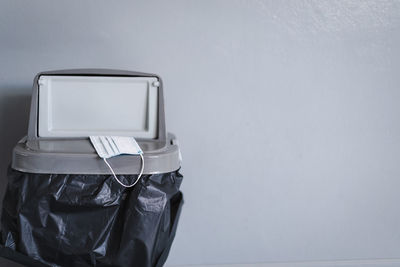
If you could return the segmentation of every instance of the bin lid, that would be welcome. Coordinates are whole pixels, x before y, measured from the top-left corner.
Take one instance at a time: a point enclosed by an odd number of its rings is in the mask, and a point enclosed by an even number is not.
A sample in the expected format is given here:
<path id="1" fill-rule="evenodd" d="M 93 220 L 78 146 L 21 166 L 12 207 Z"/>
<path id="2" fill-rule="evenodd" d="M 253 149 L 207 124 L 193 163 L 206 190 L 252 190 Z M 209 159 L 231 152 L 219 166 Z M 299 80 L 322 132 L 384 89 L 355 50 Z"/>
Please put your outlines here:
<path id="1" fill-rule="evenodd" d="M 12 166 L 16 170 L 32 173 L 87 174 L 110 174 L 110 171 L 103 161 L 97 154 L 88 137 L 95 135 L 118 136 L 133 136 L 138 142 L 144 153 L 144 174 L 162 173 L 174 171 L 180 167 L 180 157 L 178 144 L 174 135 L 166 133 L 162 81 L 159 76 L 153 74 L 116 70 L 94 69 L 79 69 L 44 72 L 40 73 L 34 78 L 28 134 L 14 147 Z M 138 174 L 141 167 L 141 160 L 139 156 L 133 155 L 121 155 L 108 159 L 116 174 Z"/>

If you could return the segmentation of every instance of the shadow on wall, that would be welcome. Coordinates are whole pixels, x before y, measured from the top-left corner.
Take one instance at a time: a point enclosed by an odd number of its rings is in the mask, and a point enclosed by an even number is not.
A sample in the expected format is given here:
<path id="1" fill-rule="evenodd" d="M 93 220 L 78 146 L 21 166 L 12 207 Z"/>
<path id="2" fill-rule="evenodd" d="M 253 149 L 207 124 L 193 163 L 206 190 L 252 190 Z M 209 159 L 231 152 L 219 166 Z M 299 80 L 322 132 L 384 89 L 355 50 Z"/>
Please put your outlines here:
<path id="1" fill-rule="evenodd" d="M 1 206 L 7 182 L 7 168 L 11 162 L 12 150 L 16 143 L 27 133 L 29 114 L 31 95 L 19 93 L 20 94 L 10 93 L 0 96 L 0 173 L 0 204 Z M 0 92 L 9 92 L 14 90 L 7 90 L 0 88 Z"/>

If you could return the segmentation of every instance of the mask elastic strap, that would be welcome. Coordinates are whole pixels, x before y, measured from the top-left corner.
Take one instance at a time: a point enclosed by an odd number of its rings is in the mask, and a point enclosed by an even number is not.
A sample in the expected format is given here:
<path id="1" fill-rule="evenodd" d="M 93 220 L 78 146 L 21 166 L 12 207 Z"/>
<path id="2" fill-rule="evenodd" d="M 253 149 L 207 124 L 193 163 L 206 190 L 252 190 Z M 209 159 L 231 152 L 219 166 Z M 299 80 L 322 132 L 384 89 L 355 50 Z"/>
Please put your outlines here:
<path id="1" fill-rule="evenodd" d="M 126 188 L 129 188 L 135 186 L 141 177 L 143 173 L 144 169 L 144 159 L 143 154 L 138 154 L 140 155 L 142 164 L 141 165 L 141 169 L 139 174 L 136 180 L 133 184 L 129 185 L 126 185 L 121 182 L 117 177 L 114 171 L 111 166 L 106 159 L 107 158 L 103 158 L 103 159 L 108 167 L 112 173 L 116 181 L 122 186 Z"/>

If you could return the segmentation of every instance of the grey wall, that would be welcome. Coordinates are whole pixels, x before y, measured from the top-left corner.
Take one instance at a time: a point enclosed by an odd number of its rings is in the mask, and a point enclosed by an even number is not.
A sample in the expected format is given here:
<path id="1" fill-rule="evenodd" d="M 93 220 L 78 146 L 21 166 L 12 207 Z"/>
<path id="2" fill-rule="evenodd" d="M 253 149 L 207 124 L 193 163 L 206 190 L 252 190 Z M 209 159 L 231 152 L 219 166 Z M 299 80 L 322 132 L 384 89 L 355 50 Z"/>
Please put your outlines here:
<path id="1" fill-rule="evenodd" d="M 400 234 L 400 106 L 400 2 L 392 0 L 380 1 L 330 1 L 326 0 L 270 1 L 229 0 L 223 1 L 100 1 L 2 0 L 0 6 L 0 167 L 3 187 L 6 166 L 10 160 L 11 148 L 26 131 L 31 82 L 37 72 L 44 70 L 93 67 L 126 69 L 159 73 L 165 80 L 167 127 L 179 137 L 183 155 L 183 172 L 186 177 L 182 188 L 186 201 L 178 233 L 169 260 L 169 264 L 181 264 L 385 258 L 400 258 Z"/>

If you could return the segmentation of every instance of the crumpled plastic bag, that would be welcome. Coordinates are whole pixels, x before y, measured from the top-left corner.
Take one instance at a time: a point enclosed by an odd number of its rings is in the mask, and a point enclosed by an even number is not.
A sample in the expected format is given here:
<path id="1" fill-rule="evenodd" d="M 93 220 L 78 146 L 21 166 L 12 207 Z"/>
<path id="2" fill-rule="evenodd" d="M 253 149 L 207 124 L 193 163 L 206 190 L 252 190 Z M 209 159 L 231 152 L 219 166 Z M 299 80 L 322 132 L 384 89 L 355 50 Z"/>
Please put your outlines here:
<path id="1" fill-rule="evenodd" d="M 10 168 L 8 175 L 8 187 L 4 198 L 1 222 L 1 238 L 0 255 L 17 262 L 30 266 L 116 266 L 159 267 L 165 263 L 174 237 L 183 201 L 182 194 L 179 190 L 183 177 L 178 171 L 162 174 L 144 175 L 138 184 L 131 188 L 123 188 L 110 175 L 98 175 L 34 174 L 16 171 Z M 119 179 L 128 184 L 136 179 L 137 175 L 119 175 Z"/>

